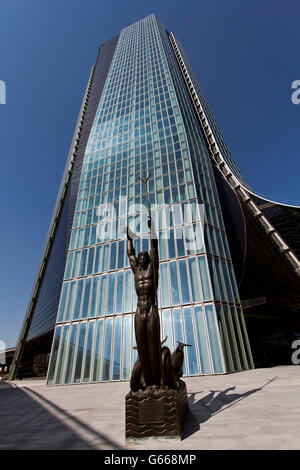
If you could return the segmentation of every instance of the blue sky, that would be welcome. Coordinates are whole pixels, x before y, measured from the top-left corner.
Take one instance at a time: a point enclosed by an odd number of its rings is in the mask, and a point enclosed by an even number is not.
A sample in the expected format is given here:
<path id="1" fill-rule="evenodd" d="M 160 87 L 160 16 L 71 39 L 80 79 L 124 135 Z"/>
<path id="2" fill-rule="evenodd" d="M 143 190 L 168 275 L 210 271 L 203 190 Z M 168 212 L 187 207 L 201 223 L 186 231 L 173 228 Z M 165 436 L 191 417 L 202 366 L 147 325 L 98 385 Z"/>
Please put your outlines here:
<path id="1" fill-rule="evenodd" d="M 300 105 L 291 104 L 292 82 L 300 79 L 299 57 L 300 41 L 299 19 L 300 5 L 299 0 L 209 0 L 161 1 L 131 0 L 11 0 L 1 4 L 0 30 L 1 45 L 0 56 L 0 79 L 6 82 L 6 105 L 0 105 L 1 193 L 0 201 L 1 213 L 0 338 L 9 347 L 16 344 L 39 263 L 81 101 L 91 68 L 97 56 L 98 46 L 105 40 L 118 34 L 122 28 L 154 12 L 182 42 L 227 142 L 240 169 L 249 183 L 258 194 L 290 204 L 300 204 L 299 176 Z"/>

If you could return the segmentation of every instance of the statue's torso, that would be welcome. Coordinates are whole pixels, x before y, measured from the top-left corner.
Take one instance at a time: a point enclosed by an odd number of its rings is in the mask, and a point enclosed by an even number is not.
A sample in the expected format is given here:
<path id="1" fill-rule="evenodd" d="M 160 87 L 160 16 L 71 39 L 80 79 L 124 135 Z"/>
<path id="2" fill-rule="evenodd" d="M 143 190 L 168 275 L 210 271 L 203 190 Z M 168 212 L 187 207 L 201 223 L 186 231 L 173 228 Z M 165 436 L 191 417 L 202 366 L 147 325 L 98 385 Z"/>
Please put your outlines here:
<path id="1" fill-rule="evenodd" d="M 150 309 L 151 305 L 155 305 L 156 288 L 158 281 L 158 272 L 155 273 L 155 271 L 153 268 L 152 262 L 151 261 L 146 269 L 144 269 L 139 265 L 134 275 L 136 292 L 137 293 L 138 301 L 137 303 L 141 313 L 147 313 Z M 156 273 L 156 279 L 154 278 Z"/>

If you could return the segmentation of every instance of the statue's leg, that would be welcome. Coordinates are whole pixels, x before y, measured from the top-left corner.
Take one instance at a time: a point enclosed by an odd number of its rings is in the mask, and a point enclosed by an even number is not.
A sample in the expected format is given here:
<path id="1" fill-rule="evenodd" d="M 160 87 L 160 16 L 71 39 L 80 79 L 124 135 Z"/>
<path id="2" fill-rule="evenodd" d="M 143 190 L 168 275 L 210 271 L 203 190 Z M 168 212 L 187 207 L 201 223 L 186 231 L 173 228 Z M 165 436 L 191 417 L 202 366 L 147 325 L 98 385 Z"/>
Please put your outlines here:
<path id="1" fill-rule="evenodd" d="M 140 362 L 146 386 L 152 385 L 153 383 L 151 371 L 151 366 L 150 364 L 151 360 L 149 356 L 148 346 L 147 329 L 147 321 L 141 319 L 140 312 L 138 307 L 136 312 L 134 321 L 135 323 L 135 333 L 137 346 L 139 357 Z"/>
<path id="2" fill-rule="evenodd" d="M 153 381 L 153 385 L 161 386 L 160 385 L 161 372 L 160 367 L 161 356 L 160 333 L 160 324 L 158 311 L 156 306 L 152 305 L 150 312 L 148 316 L 147 328 L 148 344 L 150 360 Z"/>

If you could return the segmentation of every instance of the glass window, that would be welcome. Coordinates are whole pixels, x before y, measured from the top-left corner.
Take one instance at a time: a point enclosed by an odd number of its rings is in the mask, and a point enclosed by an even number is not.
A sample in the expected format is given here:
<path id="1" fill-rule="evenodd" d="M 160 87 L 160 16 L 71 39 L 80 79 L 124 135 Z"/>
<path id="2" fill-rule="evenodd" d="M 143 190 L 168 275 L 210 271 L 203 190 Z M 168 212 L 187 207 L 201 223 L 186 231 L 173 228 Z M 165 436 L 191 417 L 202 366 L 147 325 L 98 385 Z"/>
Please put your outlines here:
<path id="1" fill-rule="evenodd" d="M 184 258 L 183 260 L 179 260 L 179 269 L 181 282 L 181 286 L 182 302 L 184 304 L 190 303 L 190 298 L 188 281 L 187 274 L 186 265 L 186 261 Z"/>
<path id="2" fill-rule="evenodd" d="M 98 315 L 101 316 L 107 315 L 106 314 L 106 305 L 107 285 L 107 275 L 104 275 L 100 277 L 99 297 L 99 311 Z"/>
<path id="3" fill-rule="evenodd" d="M 131 312 L 133 311 L 132 304 L 132 296 L 133 278 L 132 271 L 128 270 L 126 271 L 125 272 L 125 299 L 124 312 L 126 313 Z"/>
<path id="4" fill-rule="evenodd" d="M 165 232 L 159 232 L 158 236 L 160 237 L 158 238 L 159 244 L 159 256 L 160 260 L 165 260 L 168 258 L 167 249 L 168 242 L 164 237 L 163 239 L 164 233 Z"/>
<path id="5" fill-rule="evenodd" d="M 81 251 L 77 251 L 76 253 L 75 251 L 74 261 L 72 271 L 71 277 L 74 278 L 78 276 L 79 262 L 80 254 L 81 256 Z"/>
<path id="6" fill-rule="evenodd" d="M 116 298 L 116 302 L 115 313 L 118 314 L 124 313 L 123 312 L 123 271 L 117 273 L 117 279 Z"/>
<path id="7" fill-rule="evenodd" d="M 84 281 L 83 279 L 82 279 L 78 281 L 77 285 L 75 302 L 73 312 L 73 320 L 78 320 L 80 316 L 80 309 L 82 298 L 83 285 Z"/>
<path id="8" fill-rule="evenodd" d="M 179 305 L 180 303 L 179 289 L 178 285 L 177 268 L 176 261 L 169 263 L 170 273 L 171 292 L 172 298 L 172 305 Z"/>
<path id="9" fill-rule="evenodd" d="M 53 380 L 55 368 L 57 357 L 60 339 L 62 327 L 58 326 L 55 331 L 53 342 L 51 357 L 51 358 L 48 371 L 47 383 L 48 385 L 52 385 L 53 384 Z"/>
<path id="10" fill-rule="evenodd" d="M 114 270 L 116 265 L 116 257 L 117 243 L 115 242 L 113 243 L 111 243 L 110 248 L 111 248 L 110 257 L 110 265 L 109 269 L 112 270 Z"/>
<path id="11" fill-rule="evenodd" d="M 201 285 L 199 281 L 198 274 L 198 272 L 195 258 L 190 258 L 188 261 L 189 267 L 189 271 L 190 275 L 192 292 L 193 302 L 200 302 L 201 298 Z"/>
<path id="12" fill-rule="evenodd" d="M 82 250 L 82 252 L 80 262 L 80 266 L 78 271 L 78 275 L 81 276 L 85 275 L 86 266 L 86 262 L 88 250 L 86 249 L 84 250 Z"/>
<path id="13" fill-rule="evenodd" d="M 199 373 L 195 343 L 195 339 L 191 307 L 183 308 L 183 314 L 185 329 L 186 338 L 186 342 L 192 346 L 187 346 L 185 353 L 188 356 L 189 372 L 190 375 L 198 375 Z"/>
<path id="14" fill-rule="evenodd" d="M 168 264 L 166 263 L 162 263 L 164 264 L 160 264 L 160 274 L 161 294 L 161 306 L 163 307 L 170 306 L 170 295 L 168 277 Z"/>
<path id="15" fill-rule="evenodd" d="M 124 267 L 124 252 L 125 244 L 123 240 L 121 241 L 119 241 L 118 251 L 117 268 L 118 269 L 120 269 Z"/>
<path id="16" fill-rule="evenodd" d="M 98 277 L 94 277 L 93 279 L 92 288 L 91 300 L 90 307 L 90 311 L 89 316 L 91 317 L 95 317 L 97 313 L 98 301 L 98 283 L 99 279 Z"/>
<path id="17" fill-rule="evenodd" d="M 100 370 L 102 353 L 103 331 L 103 319 L 97 320 L 97 324 L 95 342 L 94 364 L 93 369 L 93 381 L 96 382 L 100 380 Z"/>
<path id="18" fill-rule="evenodd" d="M 82 309 L 81 318 L 84 319 L 88 317 L 88 313 L 89 305 L 90 294 L 91 278 L 87 278 L 85 281 L 84 290 L 84 296 L 83 300 Z"/>
<path id="19" fill-rule="evenodd" d="M 76 341 L 77 334 L 78 324 L 73 324 L 71 328 L 70 339 L 70 341 L 68 355 L 66 366 L 66 370 L 64 383 L 66 384 L 71 383 L 72 379 L 72 375 L 74 359 L 74 356 Z"/>
<path id="20" fill-rule="evenodd" d="M 178 257 L 186 256 L 185 255 L 184 243 L 183 236 L 183 232 L 182 227 L 175 229 L 176 242 L 177 244 L 177 249 Z"/>
<path id="21" fill-rule="evenodd" d="M 70 252 L 68 255 L 66 266 L 65 276 L 64 277 L 65 279 L 69 279 L 71 277 L 72 265 L 74 254 L 74 252 Z"/>
<path id="22" fill-rule="evenodd" d="M 114 312 L 114 303 L 115 283 L 115 273 L 111 273 L 110 275 L 109 273 L 108 292 L 107 312 L 107 315 L 112 315 Z"/>
<path id="23" fill-rule="evenodd" d="M 113 364 L 113 380 L 120 380 L 121 364 L 121 336 L 122 322 L 122 318 L 121 316 L 119 317 L 115 317 L 114 322 L 114 343 Z"/>
<path id="24" fill-rule="evenodd" d="M 181 309 L 177 308 L 179 309 L 173 309 L 173 317 L 174 337 L 174 343 L 176 347 L 178 346 L 177 342 L 184 342 L 182 321 L 181 310 Z M 184 358 L 183 371 L 183 375 L 186 375 L 186 369 L 185 360 Z"/>
<path id="25" fill-rule="evenodd" d="M 85 246 L 89 245 L 90 232 L 91 228 L 92 227 L 87 227 L 85 228 L 84 239 L 83 246 Z"/>
<path id="26" fill-rule="evenodd" d="M 228 263 L 227 265 L 228 267 L 231 283 L 234 295 L 234 301 L 237 303 L 239 303 L 239 295 L 237 289 L 235 280 L 235 276 L 233 267 L 232 263 Z"/>
<path id="27" fill-rule="evenodd" d="M 130 379 L 131 373 L 131 342 L 132 320 L 132 316 L 130 315 L 126 315 L 125 317 L 124 315 L 123 337 L 123 357 L 122 378 L 123 380 Z"/>
<path id="28" fill-rule="evenodd" d="M 109 246 L 110 245 L 106 244 L 103 249 L 102 264 L 102 270 L 101 268 L 100 272 L 104 272 L 108 270 L 108 264 L 109 250 Z"/>
<path id="29" fill-rule="evenodd" d="M 70 325 L 66 325 L 65 327 L 64 325 L 64 330 L 62 335 L 59 353 L 59 357 L 57 362 L 57 366 L 55 383 L 58 384 L 58 385 L 62 383 L 62 378 L 64 369 L 66 352 L 67 348 L 69 335 Z"/>
<path id="30" fill-rule="evenodd" d="M 194 310 L 195 321 L 198 343 L 199 356 L 200 360 L 201 372 L 203 374 L 210 374 L 212 373 L 209 356 L 209 349 L 207 339 L 206 327 L 206 323 L 204 317 L 203 308 L 200 306 L 196 306 Z"/>
<path id="31" fill-rule="evenodd" d="M 221 262 L 219 259 L 215 259 L 216 272 L 217 274 L 220 291 L 220 299 L 226 302 L 227 300 L 226 294 L 224 290 L 223 282 L 222 277 L 222 269 Z"/>
<path id="32" fill-rule="evenodd" d="M 222 268 L 220 265 L 220 269 L 221 271 L 223 266 L 223 271 L 224 279 L 226 287 L 227 294 L 228 296 L 229 302 L 233 302 L 234 301 L 232 293 L 230 278 L 229 277 L 227 267 L 228 266 L 226 262 L 223 259 L 222 262 Z"/>
<path id="33" fill-rule="evenodd" d="M 94 334 L 94 330 L 95 322 L 93 321 L 88 323 L 88 332 L 86 348 L 85 362 L 84 369 L 83 382 L 89 382 L 90 380 L 90 373 L 91 363 L 92 351 Z"/>
<path id="34" fill-rule="evenodd" d="M 68 301 L 66 307 L 65 316 L 64 321 L 68 321 L 71 319 L 73 311 L 74 300 L 76 292 L 76 286 L 77 282 L 75 281 L 71 281 L 68 296 Z"/>
<path id="35" fill-rule="evenodd" d="M 103 382 L 104 381 L 109 381 L 110 379 L 110 371 L 111 357 L 112 335 L 112 325 L 113 319 L 111 318 L 107 318 L 106 320 L 105 331 L 105 341 L 103 355 L 102 377 Z"/>
<path id="36" fill-rule="evenodd" d="M 206 305 L 205 308 L 206 318 L 208 330 L 211 351 L 212 355 L 212 359 L 215 373 L 224 373 L 224 369 L 223 365 L 219 339 L 218 328 L 216 320 L 216 316 L 212 305 Z"/>
<path id="37" fill-rule="evenodd" d="M 223 312 L 223 309 L 221 305 L 216 305 L 216 310 L 218 326 L 219 327 L 220 339 L 222 347 L 223 354 L 227 372 L 233 371 L 233 366 L 230 346 L 227 333 L 227 329 Z"/>
<path id="38" fill-rule="evenodd" d="M 173 341 L 171 318 L 171 314 L 170 310 L 163 310 L 162 315 L 163 336 L 163 339 L 167 338 L 166 342 L 163 344 L 166 346 L 172 351 L 174 346 L 173 345 Z"/>
<path id="39" fill-rule="evenodd" d="M 100 245 L 96 247 L 95 262 L 94 269 L 94 273 L 98 273 L 101 272 L 101 261 L 102 245 Z"/>
<path id="40" fill-rule="evenodd" d="M 79 231 L 73 230 L 72 231 L 71 236 L 69 249 L 71 250 L 75 248 L 76 248 L 76 244 L 77 232 Z"/>
<path id="41" fill-rule="evenodd" d="M 93 269 L 94 253 L 95 250 L 94 247 L 89 249 L 88 262 L 87 260 L 86 274 L 88 275 L 93 273 Z"/>
<path id="42" fill-rule="evenodd" d="M 69 284 L 68 282 L 63 284 L 63 286 L 60 301 L 57 318 L 57 322 L 59 322 L 63 321 L 65 305 Z"/>
<path id="43" fill-rule="evenodd" d="M 208 269 L 206 258 L 205 256 L 199 256 L 198 259 L 199 268 L 201 280 L 201 284 L 203 295 L 203 300 L 205 301 L 212 300 L 212 294 L 210 286 L 209 278 Z"/>
<path id="44" fill-rule="evenodd" d="M 169 258 L 171 259 L 176 257 L 175 249 L 174 232 L 172 229 L 168 232 L 168 242 Z"/>
<path id="45" fill-rule="evenodd" d="M 217 273 L 216 272 L 214 258 L 210 257 L 208 257 L 208 263 L 210 271 L 211 281 L 212 279 L 212 285 L 214 296 L 214 300 L 220 301 L 220 295 L 219 290 Z"/>
<path id="46" fill-rule="evenodd" d="M 79 383 L 81 379 L 81 373 L 82 363 L 84 348 L 85 341 L 86 327 L 86 323 L 82 323 L 80 324 L 79 335 L 78 344 L 77 348 L 76 363 L 75 369 L 74 380 L 75 383 Z"/>

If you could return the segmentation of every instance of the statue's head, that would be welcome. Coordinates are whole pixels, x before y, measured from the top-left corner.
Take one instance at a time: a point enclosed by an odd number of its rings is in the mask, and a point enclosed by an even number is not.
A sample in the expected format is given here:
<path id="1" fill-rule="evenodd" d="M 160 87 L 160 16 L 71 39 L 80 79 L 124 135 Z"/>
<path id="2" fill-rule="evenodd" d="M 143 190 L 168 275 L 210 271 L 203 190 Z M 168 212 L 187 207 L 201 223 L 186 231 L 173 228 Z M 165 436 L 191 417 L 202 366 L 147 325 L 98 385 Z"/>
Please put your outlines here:
<path id="1" fill-rule="evenodd" d="M 140 252 L 137 257 L 137 260 L 140 266 L 144 269 L 146 269 L 148 266 L 150 262 L 150 257 L 148 252 L 146 251 L 142 251 L 144 252 Z"/>

